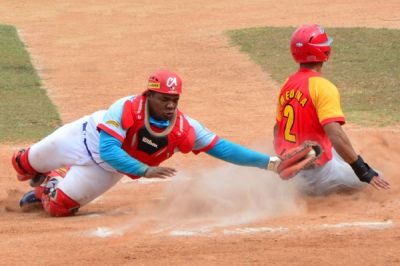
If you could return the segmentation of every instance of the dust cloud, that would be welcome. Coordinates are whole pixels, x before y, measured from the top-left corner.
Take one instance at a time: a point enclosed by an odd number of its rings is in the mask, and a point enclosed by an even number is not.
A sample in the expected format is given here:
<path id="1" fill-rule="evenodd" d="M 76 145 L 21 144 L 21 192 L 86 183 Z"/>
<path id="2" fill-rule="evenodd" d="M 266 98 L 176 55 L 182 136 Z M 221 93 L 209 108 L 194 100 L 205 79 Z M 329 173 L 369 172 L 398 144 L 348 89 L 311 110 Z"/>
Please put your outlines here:
<path id="1" fill-rule="evenodd" d="M 303 213 L 306 205 L 301 201 L 298 188 L 300 184 L 295 180 L 283 181 L 274 173 L 259 169 L 230 165 L 208 170 L 195 176 L 185 173 L 180 174 L 171 182 L 167 185 L 156 215 L 165 222 L 183 225 L 206 224 L 210 226 L 227 226 L 254 222 L 261 219 L 265 219 L 287 214 Z"/>

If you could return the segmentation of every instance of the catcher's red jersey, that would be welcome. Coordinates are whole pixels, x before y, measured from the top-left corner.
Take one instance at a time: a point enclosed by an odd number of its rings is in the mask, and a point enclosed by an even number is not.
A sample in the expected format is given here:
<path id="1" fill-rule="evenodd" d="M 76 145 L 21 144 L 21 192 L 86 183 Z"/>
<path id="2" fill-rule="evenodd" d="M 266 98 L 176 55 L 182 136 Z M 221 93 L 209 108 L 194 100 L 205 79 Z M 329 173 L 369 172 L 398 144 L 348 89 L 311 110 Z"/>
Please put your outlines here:
<path id="1" fill-rule="evenodd" d="M 323 165 L 332 158 L 332 145 L 327 135 L 323 129 L 324 125 L 331 122 L 337 122 L 344 124 L 345 120 L 340 103 L 340 96 L 337 87 L 321 76 L 319 73 L 312 70 L 301 68 L 300 70 L 288 78 L 281 89 L 278 100 L 276 120 L 277 120 L 278 130 L 275 140 L 275 150 L 278 155 L 287 149 L 295 147 L 307 140 L 312 140 L 320 143 L 324 151 L 321 157 L 317 160 L 316 164 Z"/>

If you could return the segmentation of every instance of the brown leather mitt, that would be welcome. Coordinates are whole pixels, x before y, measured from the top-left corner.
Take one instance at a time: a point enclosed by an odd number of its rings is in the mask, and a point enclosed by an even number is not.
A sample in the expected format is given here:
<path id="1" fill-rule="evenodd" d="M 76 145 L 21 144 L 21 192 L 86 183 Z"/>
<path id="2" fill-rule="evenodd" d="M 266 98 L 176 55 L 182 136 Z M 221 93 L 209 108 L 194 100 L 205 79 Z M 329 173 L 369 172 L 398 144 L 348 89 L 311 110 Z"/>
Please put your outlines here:
<path id="1" fill-rule="evenodd" d="M 277 171 L 282 179 L 290 179 L 302 170 L 310 168 L 314 165 L 315 161 L 319 158 L 323 152 L 322 148 L 317 142 L 311 141 L 305 141 L 300 145 L 294 148 L 285 151 L 279 156 L 282 161 L 279 165 Z"/>

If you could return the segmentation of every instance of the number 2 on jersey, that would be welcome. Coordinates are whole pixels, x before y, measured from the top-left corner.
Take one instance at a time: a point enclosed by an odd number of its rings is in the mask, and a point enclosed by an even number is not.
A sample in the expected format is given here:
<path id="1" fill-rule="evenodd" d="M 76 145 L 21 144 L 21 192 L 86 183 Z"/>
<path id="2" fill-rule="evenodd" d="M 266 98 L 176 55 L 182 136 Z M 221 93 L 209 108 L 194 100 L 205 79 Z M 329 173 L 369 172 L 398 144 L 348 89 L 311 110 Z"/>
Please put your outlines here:
<path id="1" fill-rule="evenodd" d="M 283 114 L 285 118 L 287 118 L 284 130 L 284 139 L 290 142 L 296 142 L 296 136 L 293 134 L 291 132 L 294 122 L 294 108 L 290 105 L 286 105 L 284 108 Z"/>

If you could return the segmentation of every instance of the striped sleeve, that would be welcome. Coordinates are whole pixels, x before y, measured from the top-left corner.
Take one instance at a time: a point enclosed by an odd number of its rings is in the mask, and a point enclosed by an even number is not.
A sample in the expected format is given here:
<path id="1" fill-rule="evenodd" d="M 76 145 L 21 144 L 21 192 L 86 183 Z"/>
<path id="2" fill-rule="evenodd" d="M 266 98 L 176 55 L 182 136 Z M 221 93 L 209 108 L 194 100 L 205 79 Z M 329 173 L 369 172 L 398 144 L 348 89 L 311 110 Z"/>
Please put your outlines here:
<path id="1" fill-rule="evenodd" d="M 323 125 L 327 124 L 331 122 L 338 122 L 341 124 L 345 124 L 345 118 L 341 106 L 340 99 L 340 95 L 337 87 L 326 79 L 321 77 L 312 77 L 309 81 L 310 95 L 316 109 L 319 121 Z"/>

